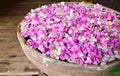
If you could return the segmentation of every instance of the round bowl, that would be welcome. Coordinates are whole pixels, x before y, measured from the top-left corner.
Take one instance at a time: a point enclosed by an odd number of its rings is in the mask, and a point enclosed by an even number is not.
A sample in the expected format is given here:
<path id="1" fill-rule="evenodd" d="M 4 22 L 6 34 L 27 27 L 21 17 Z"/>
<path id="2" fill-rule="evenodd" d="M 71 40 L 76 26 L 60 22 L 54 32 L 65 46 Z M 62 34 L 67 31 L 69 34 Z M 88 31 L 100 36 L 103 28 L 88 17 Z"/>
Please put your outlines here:
<path id="1" fill-rule="evenodd" d="M 43 55 L 38 51 L 34 49 L 30 48 L 30 46 L 26 44 L 26 40 L 21 36 L 20 31 L 21 31 L 20 29 L 21 25 L 18 25 L 17 32 L 17 36 L 20 43 L 23 51 L 28 58 L 37 68 L 45 73 L 49 76 L 111 76 L 108 71 L 113 68 L 119 65 L 120 65 L 120 60 L 116 60 L 105 65 L 89 65 L 86 67 L 82 65 L 78 64 L 71 63 L 62 61 L 55 59 L 50 58 Z M 115 11 L 118 14 L 116 15 L 120 15 L 120 13 L 119 13 Z M 107 9 L 109 8 L 104 7 Z"/>

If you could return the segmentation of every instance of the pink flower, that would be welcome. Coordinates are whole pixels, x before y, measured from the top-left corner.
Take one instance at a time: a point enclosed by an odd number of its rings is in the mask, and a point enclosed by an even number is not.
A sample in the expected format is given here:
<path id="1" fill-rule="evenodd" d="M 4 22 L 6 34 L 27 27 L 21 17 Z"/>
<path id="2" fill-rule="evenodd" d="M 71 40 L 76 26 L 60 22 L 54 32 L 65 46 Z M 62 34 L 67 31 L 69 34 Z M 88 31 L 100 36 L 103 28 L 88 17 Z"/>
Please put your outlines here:
<path id="1" fill-rule="evenodd" d="M 91 58 L 87 57 L 87 60 L 86 58 L 85 63 L 91 64 L 92 62 Z"/>
<path id="2" fill-rule="evenodd" d="M 34 25 L 39 24 L 39 20 L 38 17 L 34 17 L 32 20 L 31 24 L 36 24 Z"/>
<path id="3" fill-rule="evenodd" d="M 28 39 L 27 42 L 27 44 L 31 46 L 31 47 L 36 49 L 37 47 L 38 49 L 38 44 L 34 41 L 30 39 Z"/>

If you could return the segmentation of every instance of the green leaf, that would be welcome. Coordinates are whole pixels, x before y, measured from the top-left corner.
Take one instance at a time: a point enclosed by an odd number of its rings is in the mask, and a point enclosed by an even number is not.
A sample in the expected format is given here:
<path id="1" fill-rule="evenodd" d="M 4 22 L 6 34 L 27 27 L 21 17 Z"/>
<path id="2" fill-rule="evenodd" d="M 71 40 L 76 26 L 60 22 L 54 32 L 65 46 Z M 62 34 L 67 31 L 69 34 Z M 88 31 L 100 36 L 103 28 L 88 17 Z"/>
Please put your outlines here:
<path id="1" fill-rule="evenodd" d="M 116 76 L 120 76 L 120 66 L 118 67 L 117 67 L 109 71 L 110 73 Z"/>
<path id="2" fill-rule="evenodd" d="M 52 51 L 56 50 L 56 46 L 55 45 L 52 47 Z"/>

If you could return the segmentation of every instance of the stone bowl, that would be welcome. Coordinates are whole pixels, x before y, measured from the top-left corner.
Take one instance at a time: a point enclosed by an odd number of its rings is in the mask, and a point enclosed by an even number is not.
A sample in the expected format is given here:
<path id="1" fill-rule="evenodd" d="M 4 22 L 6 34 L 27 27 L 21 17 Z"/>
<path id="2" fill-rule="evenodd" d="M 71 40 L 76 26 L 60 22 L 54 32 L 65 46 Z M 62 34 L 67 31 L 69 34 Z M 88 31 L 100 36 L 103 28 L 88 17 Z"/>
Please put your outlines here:
<path id="1" fill-rule="evenodd" d="M 40 70 L 45 73 L 49 76 L 113 76 L 109 74 L 109 70 L 111 70 L 111 69 L 120 65 L 120 60 L 116 60 L 105 65 L 89 65 L 86 67 L 83 66 L 83 65 L 71 63 L 62 61 L 55 59 L 50 58 L 45 56 L 46 55 L 43 55 L 37 50 L 30 48 L 30 46 L 26 44 L 26 40 L 21 36 L 20 31 L 21 31 L 20 29 L 21 25 L 18 25 L 17 30 L 17 36 L 20 43 L 23 51 L 30 61 Z M 116 11 L 115 11 L 118 16 L 120 16 L 120 13 Z M 110 9 L 106 7 L 105 7 L 105 9 Z"/>

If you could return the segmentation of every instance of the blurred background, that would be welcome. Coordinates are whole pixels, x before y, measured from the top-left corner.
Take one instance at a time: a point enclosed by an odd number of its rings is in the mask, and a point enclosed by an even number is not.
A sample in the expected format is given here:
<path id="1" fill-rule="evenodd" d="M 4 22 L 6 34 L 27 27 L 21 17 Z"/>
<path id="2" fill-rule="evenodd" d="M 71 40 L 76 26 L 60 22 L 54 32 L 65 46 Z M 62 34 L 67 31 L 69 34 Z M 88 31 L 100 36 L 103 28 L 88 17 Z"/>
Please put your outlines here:
<path id="1" fill-rule="evenodd" d="M 39 6 L 44 4 L 48 4 L 58 2 L 64 1 L 67 2 L 79 1 L 81 0 L 0 0 L 0 15 L 5 15 L 20 14 L 26 14 L 31 8 L 35 8 Z M 93 3 L 99 3 L 105 6 L 109 7 L 118 11 L 120 11 L 120 0 L 93 0 Z"/>

